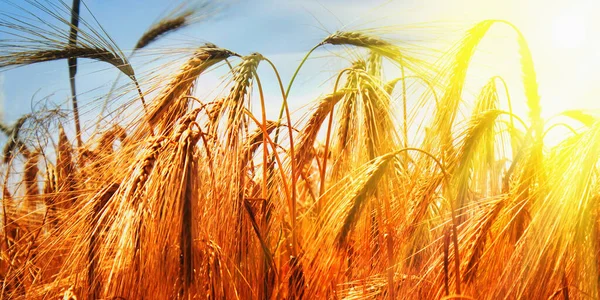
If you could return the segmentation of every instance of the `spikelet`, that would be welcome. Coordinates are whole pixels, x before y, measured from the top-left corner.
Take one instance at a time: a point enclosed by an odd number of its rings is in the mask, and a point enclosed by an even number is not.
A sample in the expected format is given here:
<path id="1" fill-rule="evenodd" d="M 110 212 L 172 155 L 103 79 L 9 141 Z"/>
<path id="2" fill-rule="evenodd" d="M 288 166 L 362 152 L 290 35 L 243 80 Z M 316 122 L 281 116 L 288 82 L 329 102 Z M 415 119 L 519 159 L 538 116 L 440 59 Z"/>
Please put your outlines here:
<path id="1" fill-rule="evenodd" d="M 379 157 L 368 163 L 369 166 L 365 173 L 361 175 L 359 183 L 357 183 L 357 189 L 353 193 L 351 202 L 351 206 L 342 224 L 343 224 L 340 231 L 337 236 L 337 246 L 342 248 L 345 244 L 349 233 L 355 223 L 359 217 L 362 210 L 367 199 L 376 189 L 378 182 L 383 176 L 396 153 L 390 153 Z"/>
<path id="2" fill-rule="evenodd" d="M 151 126 L 158 128 L 159 134 L 171 129 L 175 121 L 186 113 L 189 100 L 186 96 L 190 93 L 194 85 L 195 80 L 199 76 L 209 67 L 231 56 L 237 54 L 225 49 L 219 48 L 212 44 L 207 44 L 198 49 L 194 55 L 187 62 L 173 78 L 168 85 L 164 88 L 151 105 L 148 120 Z"/>
<path id="3" fill-rule="evenodd" d="M 543 122 L 541 115 L 540 96 L 538 90 L 537 76 L 535 70 L 532 56 L 527 42 L 522 33 L 512 24 L 507 22 L 507 24 L 513 28 L 517 32 L 518 36 L 519 52 L 521 56 L 521 69 L 523 77 L 523 83 L 528 106 L 530 110 L 529 114 L 537 140 L 541 138 L 543 133 Z"/>
<path id="4" fill-rule="evenodd" d="M 321 100 L 318 106 L 313 113 L 302 131 L 302 135 L 300 138 L 295 156 L 296 160 L 297 170 L 302 170 L 307 163 L 311 160 L 314 154 L 314 145 L 317 135 L 322 124 L 333 109 L 338 101 L 345 95 L 345 92 L 336 92 L 338 93 L 328 95 Z"/>
<path id="5" fill-rule="evenodd" d="M 467 246 L 467 250 L 465 262 L 462 273 L 463 274 L 463 282 L 468 283 L 472 283 L 475 281 L 479 265 L 479 262 L 483 254 L 492 226 L 496 221 L 500 213 L 505 206 L 505 199 L 501 199 L 492 205 L 489 211 L 484 214 L 481 219 L 477 221 L 476 226 L 472 226 L 476 230 L 471 237 Z"/>
<path id="6" fill-rule="evenodd" d="M 392 47 L 392 44 L 378 37 L 370 36 L 366 34 L 360 32 L 338 31 L 324 39 L 320 44 L 343 45 L 347 44 L 352 45 L 359 47 L 369 48 L 374 47 Z"/>
<path id="7" fill-rule="evenodd" d="M 233 123 L 239 116 L 239 108 L 243 104 L 242 101 L 247 94 L 249 88 L 256 73 L 259 63 L 265 58 L 259 53 L 253 53 L 242 58 L 242 61 L 238 67 L 234 71 L 234 85 L 225 101 L 225 105 L 232 104 L 235 108 L 231 110 L 228 120 L 228 123 Z"/>
<path id="8" fill-rule="evenodd" d="M 591 126 L 597 121 L 597 118 L 581 110 L 568 110 L 563 112 L 560 114 L 571 118 L 580 122 L 586 126 L 590 127 Z"/>
<path id="9" fill-rule="evenodd" d="M 358 84 L 360 71 L 365 71 L 365 65 L 364 61 L 360 60 L 353 63 L 352 68 L 354 71 L 349 74 L 344 89 L 348 91 L 343 99 L 339 109 L 337 126 L 336 130 L 336 137 L 333 143 L 336 145 L 340 154 L 340 159 L 346 156 L 352 150 L 349 141 L 353 140 L 354 136 L 359 135 L 358 130 L 358 103 L 359 89 Z M 337 167 L 340 164 L 336 164 Z"/>
<path id="10" fill-rule="evenodd" d="M 328 44 L 333 45 L 349 45 L 368 49 L 373 53 L 381 56 L 393 61 L 417 75 L 424 76 L 428 78 L 431 76 L 430 71 L 430 65 L 421 59 L 407 54 L 406 51 L 402 51 L 402 48 L 394 44 L 379 37 L 356 31 L 338 31 L 325 38 L 317 47 Z"/>
<path id="11" fill-rule="evenodd" d="M 21 53 L 11 53 L 4 56 L 0 55 L 0 68 L 11 66 L 25 65 L 50 61 L 75 57 L 78 58 L 87 58 L 105 62 L 114 66 L 129 77 L 134 77 L 134 72 L 130 64 L 122 57 L 117 56 L 116 54 L 105 49 L 90 47 L 89 48 L 81 46 L 68 46 L 63 49 L 34 51 Z"/>
<path id="12" fill-rule="evenodd" d="M 367 156 L 369 160 L 388 152 L 396 150 L 398 146 L 395 131 L 394 124 L 391 113 L 391 105 L 389 95 L 380 88 L 377 80 L 370 76 L 364 73 L 359 75 L 359 88 L 364 111 L 363 122 L 365 126 L 365 145 L 367 149 Z"/>
<path id="13" fill-rule="evenodd" d="M 375 80 L 379 82 L 381 82 L 381 78 L 383 70 L 382 69 L 382 59 L 381 55 L 373 51 L 372 50 L 369 54 L 367 61 L 366 70 L 369 75 Z"/>
<path id="14" fill-rule="evenodd" d="M 176 7 L 165 16 L 150 26 L 137 42 L 134 51 L 144 48 L 164 36 L 192 25 L 209 19 L 216 14 L 219 8 L 215 3 L 207 1 L 195 1 L 193 2 L 186 2 Z"/>
<path id="15" fill-rule="evenodd" d="M 24 168 L 23 179 L 22 181 L 25 186 L 25 192 L 22 205 L 21 214 L 25 216 L 28 216 L 26 220 L 30 231 L 33 231 L 34 222 L 39 220 L 37 214 L 34 213 L 37 209 L 37 204 L 40 199 L 40 192 L 37 178 L 39 171 L 38 165 L 39 157 L 39 151 L 32 151 L 26 161 Z"/>
<path id="16" fill-rule="evenodd" d="M 260 53 L 254 53 L 243 57 L 241 62 L 238 66 L 234 68 L 233 85 L 228 95 L 220 106 L 220 110 L 213 122 L 219 122 L 220 118 L 228 111 L 226 133 L 228 146 L 232 146 L 236 140 L 239 132 L 245 124 L 243 116 L 243 109 L 249 99 L 248 91 L 255 77 L 257 69 L 259 64 L 264 58 Z M 209 125 L 210 128 L 218 128 L 216 123 L 211 122 Z"/>
<path id="17" fill-rule="evenodd" d="M 58 190 L 57 201 L 57 205 L 62 208 L 67 208 L 72 206 L 75 200 L 73 192 L 75 189 L 75 172 L 76 168 L 73 161 L 73 150 L 63 127 L 59 123 L 59 138 L 57 151 L 56 174 L 56 179 Z"/>
<path id="18" fill-rule="evenodd" d="M 466 131 L 462 146 L 458 152 L 456 165 L 453 169 L 453 175 L 452 177 L 455 181 L 455 185 L 457 188 L 455 209 L 459 211 L 465 207 L 468 202 L 469 197 L 468 189 L 469 177 L 472 171 L 473 157 L 479 153 L 477 147 L 481 142 L 483 137 L 491 131 L 493 132 L 493 128 L 496 119 L 502 112 L 498 110 L 488 110 L 488 111 L 475 115 L 470 122 Z M 460 224 L 465 219 L 464 215 L 460 219 Z"/>
<path id="19" fill-rule="evenodd" d="M 55 167 L 51 163 L 47 163 L 45 172 L 45 176 L 43 189 L 43 193 L 42 197 L 47 210 L 48 218 L 48 223 L 54 226 L 56 225 L 57 215 L 56 199 L 58 191 L 57 173 Z"/>
<path id="20" fill-rule="evenodd" d="M 190 24 L 190 18 L 194 12 L 193 10 L 184 10 L 170 17 L 163 18 L 158 22 L 150 27 L 139 39 L 134 48 L 136 50 L 143 48 L 155 41 L 162 36 L 180 29 Z"/>
<path id="21" fill-rule="evenodd" d="M 412 201 L 407 218 L 407 223 L 402 235 L 404 237 L 409 237 L 413 235 L 426 216 L 431 203 L 433 202 L 436 196 L 436 190 L 439 188 L 443 181 L 443 174 L 438 173 L 433 175 L 425 173 L 429 178 L 421 182 L 417 182 L 415 190 L 412 196 L 415 200 Z"/>

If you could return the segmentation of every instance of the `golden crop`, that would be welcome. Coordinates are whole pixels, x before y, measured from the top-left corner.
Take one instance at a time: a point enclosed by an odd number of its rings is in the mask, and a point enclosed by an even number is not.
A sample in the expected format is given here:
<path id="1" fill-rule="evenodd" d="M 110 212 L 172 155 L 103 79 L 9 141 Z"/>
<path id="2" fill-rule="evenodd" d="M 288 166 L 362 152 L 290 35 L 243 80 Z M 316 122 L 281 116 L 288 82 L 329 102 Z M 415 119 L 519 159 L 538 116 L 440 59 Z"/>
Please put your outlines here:
<path id="1" fill-rule="evenodd" d="M 32 37 L 15 46 L 0 40 L 0 68 L 63 59 L 91 59 L 111 64 L 133 81 L 131 100 L 116 110 L 142 103 L 126 120 L 104 118 L 108 125 L 81 130 L 77 108 L 65 115 L 36 111 L 1 129 L 9 137 L 4 149 L 0 260 L 1 298 L 14 299 L 204 299 L 499 299 L 600 298 L 600 222 L 599 192 L 600 124 L 593 115 L 578 110 L 563 113 L 582 126 L 544 122 L 533 59 L 524 36 L 509 22 L 489 19 L 475 25 L 434 63 L 414 54 L 414 49 L 365 31 L 337 31 L 310 50 L 287 85 L 269 58 L 255 52 L 245 56 L 209 43 L 198 47 L 168 79 L 147 84 L 134 71 L 134 65 L 104 33 L 58 18 L 69 30 L 47 30 L 14 20 L 1 21 L 0 28 Z M 490 28 L 502 25 L 515 34 L 522 75 L 522 90 L 529 112 L 524 116 L 514 113 L 503 77 L 491 77 L 471 104 L 462 97 L 472 57 Z M 291 114 L 287 100 L 302 66 L 316 49 L 344 47 L 349 63 L 332 81 L 335 87 L 313 103 L 311 111 Z M 170 32 L 202 19 L 196 8 L 182 8 L 151 27 L 137 43 L 136 52 Z M 216 68 L 229 71 L 227 88 L 213 98 L 199 99 L 195 91 L 198 78 Z M 555 146 L 544 145 L 544 135 L 559 124 L 574 132 Z M 281 96 L 266 100 L 261 79 L 263 72 L 273 72 Z M 279 119 L 267 119 L 266 102 L 281 104 Z M 386 68 L 397 68 L 402 76 L 385 81 Z M 71 119 L 76 120 L 76 137 L 69 137 L 62 127 L 72 126 Z M 119 98 L 114 84 L 106 101 Z M 37 140 L 23 137 L 24 130 L 36 132 Z"/>

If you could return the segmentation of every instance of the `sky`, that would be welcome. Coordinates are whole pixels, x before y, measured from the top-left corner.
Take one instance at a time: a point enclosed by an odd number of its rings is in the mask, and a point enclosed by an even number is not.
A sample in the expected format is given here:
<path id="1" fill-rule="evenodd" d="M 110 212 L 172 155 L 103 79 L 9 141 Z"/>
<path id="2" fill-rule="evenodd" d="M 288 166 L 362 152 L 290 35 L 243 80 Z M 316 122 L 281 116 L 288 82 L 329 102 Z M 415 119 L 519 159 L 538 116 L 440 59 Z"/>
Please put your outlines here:
<path id="1" fill-rule="evenodd" d="M 164 39 L 164 44 L 158 43 L 155 48 L 166 45 L 214 43 L 242 54 L 258 52 L 270 58 L 278 67 L 284 82 L 288 82 L 294 69 L 306 52 L 331 32 L 342 29 L 382 28 L 382 33 L 390 26 L 425 26 L 435 33 L 448 34 L 445 42 L 449 48 L 471 24 L 486 19 L 506 19 L 520 28 L 530 44 L 538 77 L 542 99 L 543 115 L 547 118 L 566 109 L 600 109 L 600 102 L 596 98 L 600 85 L 596 85 L 600 69 L 600 23 L 592 13 L 600 9 L 600 1 L 591 0 L 555 1 L 531 0 L 454 0 L 411 0 L 397 1 L 323 0 L 319 1 L 307 0 L 222 1 L 224 8 L 218 16 Z M 6 70 L 0 73 L 0 110 L 3 122 L 10 124 L 24 114 L 47 102 L 69 108 L 69 91 L 66 61 L 56 61 Z M 133 47 L 139 36 L 170 7 L 165 0 L 86 0 L 85 3 L 97 21 L 124 52 Z M 331 85 L 322 85 L 337 71 L 345 67 L 344 62 L 334 62 L 332 51 L 325 49 L 315 55 L 316 59 L 311 60 L 302 71 L 290 99 L 292 106 L 298 108 L 328 91 Z M 505 62 L 519 55 L 509 46 L 511 33 L 500 29 L 492 33 L 487 47 L 482 46 L 481 70 L 474 74 L 479 80 L 468 93 L 476 94 L 481 81 L 511 66 L 511 85 L 519 85 L 519 70 Z M 106 88 L 116 76 L 116 71 L 101 63 L 80 60 L 80 70 L 78 74 L 78 92 L 82 94 L 80 106 L 91 115 L 100 105 L 90 100 L 98 85 Z M 11 16 L 16 10 L 4 0 L 0 0 L 0 11 Z M 268 95 L 277 95 L 277 86 L 269 86 Z M 82 11 L 82 17 L 87 20 L 94 20 L 88 11 Z M 270 103 L 271 111 L 279 104 Z M 221 79 L 215 74 L 212 83 Z M 510 89 L 518 94 L 519 88 Z"/>

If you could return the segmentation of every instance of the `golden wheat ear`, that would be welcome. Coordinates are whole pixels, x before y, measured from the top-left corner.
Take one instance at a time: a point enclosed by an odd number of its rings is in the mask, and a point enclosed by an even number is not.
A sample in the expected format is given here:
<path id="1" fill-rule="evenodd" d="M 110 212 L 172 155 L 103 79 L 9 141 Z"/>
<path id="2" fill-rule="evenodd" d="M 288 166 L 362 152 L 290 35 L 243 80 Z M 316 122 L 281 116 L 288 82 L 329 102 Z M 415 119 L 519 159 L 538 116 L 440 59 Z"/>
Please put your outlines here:
<path id="1" fill-rule="evenodd" d="M 186 1 L 169 12 L 168 14 L 151 25 L 139 39 L 136 44 L 133 50 L 135 51 L 144 48 L 158 40 L 158 39 L 194 24 L 202 22 L 212 18 L 214 16 L 221 10 L 221 6 L 211 1 Z"/>
<path id="2" fill-rule="evenodd" d="M 376 190 L 378 183 L 385 173 L 390 163 L 397 153 L 393 152 L 376 158 L 372 161 L 368 163 L 368 167 L 363 174 L 358 175 L 358 188 L 352 196 L 352 203 L 348 212 L 344 220 L 340 231 L 336 239 L 338 247 L 343 248 L 346 244 L 349 233 L 355 224 L 361 213 L 369 196 L 373 194 Z"/>
<path id="3" fill-rule="evenodd" d="M 353 63 L 352 68 L 354 71 L 349 74 L 344 89 L 349 91 L 344 98 L 339 109 L 337 127 L 335 131 L 336 135 L 332 143 L 336 146 L 340 156 L 341 156 L 351 147 L 349 140 L 358 136 L 357 129 L 359 118 L 357 112 L 359 108 L 357 103 L 357 99 L 359 95 L 358 90 L 358 73 L 365 70 L 364 61 L 360 60 Z M 341 164 L 335 164 L 334 167 L 339 167 Z"/>
<path id="4" fill-rule="evenodd" d="M 103 29 L 97 29 L 76 15 L 81 26 L 77 28 L 73 26 L 66 15 L 72 12 L 65 3 L 55 4 L 33 0 L 26 0 L 30 7 L 26 8 L 12 4 L 25 15 L 34 17 L 29 19 L 8 18 L 0 21 L 0 27 L 9 38 L 0 40 L 0 68 L 25 65 L 62 59 L 75 58 L 86 58 L 105 62 L 114 66 L 130 78 L 135 81 L 135 75 L 133 69 L 122 52 L 106 33 Z M 55 21 L 64 25 L 64 29 L 54 25 L 46 25 Z M 49 18 L 48 22 L 35 22 L 29 20 L 41 20 L 43 16 Z M 74 29 L 76 38 L 71 33 Z"/>
<path id="5" fill-rule="evenodd" d="M 27 216 L 26 221 L 29 231 L 33 232 L 36 224 L 39 220 L 35 212 L 37 208 L 37 203 L 40 202 L 40 192 L 38 180 L 39 167 L 38 169 L 39 154 L 39 150 L 33 150 L 28 156 L 24 168 L 22 182 L 25 187 L 25 192 L 22 205 L 22 212 L 24 216 Z"/>
<path id="6" fill-rule="evenodd" d="M 568 117 L 577 121 L 588 127 L 590 127 L 599 120 L 598 119 L 598 118 L 582 110 L 569 110 L 562 112 L 560 115 Z"/>
<path id="7" fill-rule="evenodd" d="M 261 61 L 265 59 L 260 53 L 252 53 L 249 55 L 242 57 L 242 62 L 232 70 L 233 74 L 233 85 L 220 110 L 214 120 L 215 123 L 211 123 L 209 127 L 217 129 L 220 118 L 225 114 L 225 110 L 228 110 L 227 121 L 227 141 L 230 145 L 237 137 L 237 133 L 245 123 L 243 118 L 244 114 L 243 112 L 244 108 L 247 103 L 249 95 L 249 89 L 253 82 L 257 80 L 257 69 Z"/>
<path id="8" fill-rule="evenodd" d="M 420 76 L 428 76 L 431 70 L 431 65 L 425 61 L 413 55 L 408 54 L 406 49 L 398 45 L 380 37 L 357 31 L 337 31 L 323 40 L 317 47 L 324 45 L 352 46 L 367 49 L 377 55 L 370 58 L 373 62 L 377 62 L 377 56 L 382 56 L 400 65 L 401 69 L 405 68 Z M 374 65 L 371 62 L 371 67 Z M 372 67 L 370 70 L 374 71 Z M 376 75 L 376 71 L 373 75 Z"/>
<path id="9" fill-rule="evenodd" d="M 371 36 L 360 32 L 353 31 L 338 31 L 324 39 L 320 44 L 322 45 L 326 44 L 337 45 L 351 45 L 359 47 L 369 48 L 376 47 L 390 47 L 394 45 L 378 37 Z"/>
<path id="10" fill-rule="evenodd" d="M 162 19 L 158 22 L 152 25 L 140 38 L 134 47 L 134 51 L 145 47 L 154 42 L 162 36 L 166 35 L 179 29 L 183 28 L 189 24 L 189 18 L 194 12 L 190 10 L 185 10 L 173 16 Z"/>
<path id="11" fill-rule="evenodd" d="M 310 162 L 314 154 L 314 145 L 319 131 L 323 123 L 339 101 L 345 96 L 345 92 L 335 92 L 337 93 L 328 95 L 321 99 L 305 126 L 302 132 L 295 157 L 296 168 L 301 171 L 307 163 Z"/>
<path id="12" fill-rule="evenodd" d="M 172 128 L 175 121 L 185 114 L 189 99 L 189 92 L 193 89 L 196 79 L 207 69 L 231 56 L 238 56 L 240 55 L 226 49 L 220 48 L 213 44 L 208 43 L 198 49 L 190 59 L 182 66 L 180 70 L 163 89 L 159 95 L 154 100 L 150 108 L 149 114 L 147 119 L 150 125 L 158 128 L 161 133 L 168 129 Z"/>
<path id="13" fill-rule="evenodd" d="M 54 49 L 34 51 L 28 51 L 12 52 L 8 54 L 0 56 L 0 68 L 11 66 L 24 65 L 63 59 L 74 58 L 87 58 L 105 62 L 114 66 L 129 77 L 134 77 L 135 75 L 131 66 L 124 57 L 120 57 L 119 55 L 104 48 L 96 47 L 81 46 L 67 46 L 61 49 Z"/>

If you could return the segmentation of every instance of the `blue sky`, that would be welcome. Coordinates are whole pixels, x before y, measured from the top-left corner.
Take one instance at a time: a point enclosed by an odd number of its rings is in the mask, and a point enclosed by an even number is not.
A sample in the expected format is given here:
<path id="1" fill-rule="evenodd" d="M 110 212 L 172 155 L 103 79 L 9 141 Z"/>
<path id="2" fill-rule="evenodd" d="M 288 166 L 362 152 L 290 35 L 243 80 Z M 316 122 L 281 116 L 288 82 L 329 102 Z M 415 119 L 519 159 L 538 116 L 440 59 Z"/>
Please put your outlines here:
<path id="1" fill-rule="evenodd" d="M 176 45 L 178 41 L 199 45 L 205 42 L 212 42 L 220 46 L 245 54 L 252 52 L 259 52 L 267 56 L 285 55 L 300 56 L 326 35 L 312 14 L 320 12 L 310 12 L 316 2 L 309 5 L 292 1 L 281 3 L 274 1 L 223 1 L 224 7 L 221 14 L 207 22 L 201 23 L 167 38 L 167 43 Z M 56 61 L 12 69 L 2 73 L 4 98 L 4 120 L 9 123 L 30 110 L 33 104 L 47 97 L 51 101 L 57 103 L 66 103 L 69 91 L 66 61 Z M 89 0 L 85 2 L 98 21 L 119 47 L 126 52 L 133 47 L 139 36 L 171 6 L 160 0 L 128 1 L 102 0 Z M 91 74 L 96 78 L 109 79 L 115 76 L 95 72 L 109 68 L 99 63 L 80 60 L 80 69 L 78 73 L 78 92 L 84 92 L 95 87 L 93 83 L 88 84 Z M 16 10 L 9 5 L 0 1 L 0 11 L 11 13 Z M 90 14 L 82 9 L 82 18 L 91 20 Z M 340 2 L 332 1 L 323 5 L 338 6 Z M 291 72 L 291 68 L 284 66 L 282 72 L 286 73 Z M 319 20 L 330 26 L 335 29 L 329 21 Z M 297 57 L 294 62 L 299 61 Z"/>
<path id="2" fill-rule="evenodd" d="M 344 28 L 357 29 L 426 22 L 433 28 L 442 24 L 460 24 L 464 30 L 473 22 L 489 18 L 501 18 L 510 20 L 520 27 L 530 42 L 539 78 L 544 111 L 549 114 L 571 108 L 599 109 L 595 96 L 598 91 L 595 85 L 600 67 L 600 48 L 596 42 L 600 26 L 591 13 L 600 7 L 594 0 L 565 1 L 561 0 L 548 3 L 541 0 L 520 1 L 516 0 L 496 1 L 459 0 L 390 1 L 294 0 L 283 1 L 271 0 L 238 1 L 222 1 L 226 7 L 219 17 L 168 37 L 165 42 L 171 45 L 183 42 L 199 45 L 207 41 L 243 54 L 259 52 L 273 60 L 280 70 L 284 82 L 288 81 L 294 69 L 304 54 L 330 32 Z M 11 69 L 0 73 L 0 84 L 2 88 L 4 121 L 10 124 L 21 115 L 30 111 L 34 105 L 44 99 L 69 109 L 69 90 L 66 60 Z M 125 52 L 133 47 L 139 36 L 170 7 L 165 0 L 86 0 L 86 4 L 106 31 Z M 328 90 L 320 84 L 329 79 L 334 70 L 344 68 L 343 64 L 324 59 L 315 59 L 304 68 L 290 100 L 296 108 Z M 80 70 L 78 74 L 78 91 L 83 94 L 80 100 L 82 106 L 90 111 L 98 108 L 97 104 L 86 105 L 86 92 L 100 85 L 107 85 L 116 75 L 116 71 L 101 63 L 80 60 Z M 484 65 L 491 69 L 502 67 L 503 61 L 485 61 Z M 0 0 L 0 11 L 11 14 L 14 9 Z M 88 12 L 82 12 L 83 19 L 92 20 Z M 581 41 L 576 39 L 580 34 L 582 27 L 585 31 Z M 433 31 L 442 32 L 448 28 L 441 27 Z M 331 54 L 326 49 L 319 56 Z M 161 48 L 160 42 L 154 48 Z"/>

